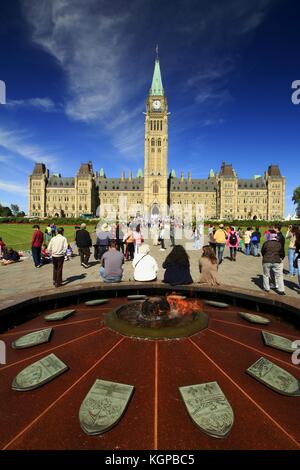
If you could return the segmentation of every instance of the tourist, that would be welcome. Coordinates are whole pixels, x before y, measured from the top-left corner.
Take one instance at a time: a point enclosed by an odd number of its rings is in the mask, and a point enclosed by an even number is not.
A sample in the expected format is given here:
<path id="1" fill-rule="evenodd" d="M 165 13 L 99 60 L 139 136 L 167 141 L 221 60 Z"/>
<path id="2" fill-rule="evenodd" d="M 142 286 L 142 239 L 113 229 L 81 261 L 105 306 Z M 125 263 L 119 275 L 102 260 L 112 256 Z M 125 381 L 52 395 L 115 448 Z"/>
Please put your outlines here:
<path id="1" fill-rule="evenodd" d="M 140 224 L 138 224 L 133 234 L 134 242 L 134 256 L 136 256 L 139 252 L 139 250 L 141 246 L 144 241 L 141 231 L 141 229 Z"/>
<path id="2" fill-rule="evenodd" d="M 69 243 L 66 251 L 65 260 L 65 261 L 69 261 L 73 256 L 73 252 L 72 248 L 70 244 Z"/>
<path id="3" fill-rule="evenodd" d="M 102 256 L 100 261 L 101 265 L 99 273 L 103 280 L 103 281 L 108 283 L 115 282 L 120 282 L 123 274 L 123 270 L 122 266 L 124 262 L 124 256 L 121 252 L 116 249 L 116 240 L 111 240 L 108 250 Z"/>
<path id="4" fill-rule="evenodd" d="M 157 223 L 154 223 L 152 227 L 152 234 L 153 246 L 157 246 L 159 242 L 159 227 Z"/>
<path id="5" fill-rule="evenodd" d="M 242 228 L 238 227 L 237 232 L 237 234 L 239 238 L 239 246 L 237 247 L 237 251 L 242 252 L 243 252 L 243 244 L 244 232 Z"/>
<path id="6" fill-rule="evenodd" d="M 130 226 L 130 223 L 128 223 L 127 226 L 127 231 L 124 236 L 123 239 L 123 241 L 126 245 L 126 256 L 125 254 L 126 260 L 130 260 L 132 261 L 134 257 L 134 237 L 133 232 Z"/>
<path id="7" fill-rule="evenodd" d="M 171 247 L 174 247 L 175 245 L 175 225 L 174 220 L 171 220 L 170 223 L 170 235 Z"/>
<path id="8" fill-rule="evenodd" d="M 244 238 L 245 252 L 246 255 L 250 255 L 251 251 L 251 242 L 252 228 L 250 227 L 248 227 L 244 234 Z"/>
<path id="9" fill-rule="evenodd" d="M 20 256 L 19 253 L 11 248 L 8 248 L 4 247 L 3 252 L 3 256 L 1 262 L 1 264 L 5 266 L 8 265 L 12 264 L 19 261 L 20 260 Z"/>
<path id="10" fill-rule="evenodd" d="M 98 260 L 99 258 L 98 250 L 97 237 L 97 226 L 95 226 L 95 228 L 90 234 L 91 239 L 93 248 L 94 248 L 94 256 L 95 260 Z"/>
<path id="11" fill-rule="evenodd" d="M 121 224 L 119 223 L 117 223 L 116 228 L 116 242 L 118 251 L 121 251 L 124 255 L 124 243 L 123 241 L 124 235 Z"/>
<path id="12" fill-rule="evenodd" d="M 47 243 L 49 243 L 49 242 L 51 238 L 52 237 L 50 224 L 48 224 L 45 230 L 45 238 Z"/>
<path id="13" fill-rule="evenodd" d="M 283 260 L 285 255 L 281 244 L 277 237 L 277 234 L 275 230 L 270 230 L 269 235 L 269 240 L 265 241 L 262 247 L 261 252 L 263 256 L 263 287 L 266 292 L 270 292 L 270 272 L 272 268 L 275 278 L 275 285 L 277 289 L 278 294 L 282 295 L 286 295 L 284 291 L 283 272 Z"/>
<path id="14" fill-rule="evenodd" d="M 162 222 L 159 227 L 159 236 L 158 240 L 160 243 L 160 247 L 161 245 L 160 251 L 164 251 L 166 250 L 164 240 L 165 234 L 165 230 L 164 225 Z"/>
<path id="15" fill-rule="evenodd" d="M 300 230 L 297 230 L 296 234 L 295 247 L 295 255 L 294 266 L 298 271 L 298 294 L 300 294 Z"/>
<path id="16" fill-rule="evenodd" d="M 251 246 L 253 250 L 253 255 L 256 257 L 260 257 L 260 246 L 261 234 L 259 230 L 259 227 L 256 227 L 254 231 L 252 232 L 250 240 Z"/>
<path id="17" fill-rule="evenodd" d="M 220 224 L 214 235 L 214 239 L 216 244 L 216 253 L 218 261 L 218 264 L 221 264 L 223 262 L 224 250 L 227 238 L 227 234 L 225 230 L 224 229 L 224 225 Z"/>
<path id="18" fill-rule="evenodd" d="M 296 254 L 296 235 L 299 230 L 297 226 L 295 224 L 294 226 L 290 225 L 286 234 L 286 239 L 290 240 L 289 241 L 288 253 L 289 271 L 289 276 L 294 276 L 297 274 L 297 270 L 294 266 L 294 262 Z"/>
<path id="19" fill-rule="evenodd" d="M 57 229 L 57 235 L 52 238 L 48 246 L 48 252 L 52 255 L 53 271 L 53 285 L 56 287 L 60 287 L 62 284 L 62 275 L 63 267 L 65 256 L 68 246 L 67 239 L 63 236 L 64 230 L 62 227 Z"/>
<path id="20" fill-rule="evenodd" d="M 41 259 L 42 265 L 49 264 L 51 261 L 51 256 L 47 248 L 47 244 L 45 242 L 42 246 L 41 253 Z"/>
<path id="21" fill-rule="evenodd" d="M 0 238 L 0 259 L 1 259 L 3 255 L 3 251 L 5 247 L 6 246 L 1 237 Z"/>
<path id="22" fill-rule="evenodd" d="M 162 266 L 165 270 L 163 282 L 168 283 L 172 285 L 177 285 L 192 284 L 193 280 L 190 273 L 190 267 L 189 258 L 183 246 L 179 245 L 175 245 L 165 260 Z"/>
<path id="23" fill-rule="evenodd" d="M 34 230 L 32 238 L 31 248 L 34 264 L 36 268 L 40 268 L 42 266 L 41 263 L 41 250 L 44 239 L 43 233 L 41 231 L 39 225 L 35 225 L 33 226 Z"/>
<path id="24" fill-rule="evenodd" d="M 238 235 L 233 226 L 232 226 L 228 234 L 227 243 L 228 248 L 229 246 L 230 252 L 230 260 L 232 261 L 236 261 L 236 256 L 237 248 L 239 245 L 239 239 Z"/>
<path id="25" fill-rule="evenodd" d="M 50 227 L 51 229 L 51 237 L 57 236 L 56 235 L 56 226 L 53 222 Z"/>
<path id="26" fill-rule="evenodd" d="M 106 222 L 101 225 L 100 229 L 101 230 L 97 229 L 97 247 L 98 245 L 97 254 L 97 259 L 100 260 L 105 252 L 108 250 L 108 247 L 112 239 L 112 235 L 111 228 Z"/>
<path id="27" fill-rule="evenodd" d="M 281 227 L 282 228 L 280 224 L 276 224 L 274 227 L 274 231 L 275 230 L 277 234 L 277 238 L 281 244 L 284 254 L 285 252 L 285 238 L 282 233 L 281 231 Z"/>
<path id="28" fill-rule="evenodd" d="M 199 268 L 201 275 L 199 283 L 203 284 L 207 284 L 210 286 L 215 286 L 220 284 L 218 278 L 218 264 L 216 256 L 213 248 L 209 245 L 205 245 L 202 249 L 202 255 L 199 262 Z"/>
<path id="29" fill-rule="evenodd" d="M 134 258 L 132 264 L 134 268 L 134 280 L 140 282 L 153 281 L 157 279 L 158 266 L 156 261 L 150 254 L 150 248 L 148 244 L 144 244 L 140 247 L 139 252 Z"/>
<path id="30" fill-rule="evenodd" d="M 213 249 L 215 254 L 216 254 L 216 242 L 214 236 L 216 231 L 215 227 L 211 224 L 210 223 L 208 230 L 208 242 L 209 246 Z"/>
<path id="31" fill-rule="evenodd" d="M 92 245 L 92 241 L 89 233 L 86 229 L 86 224 L 82 223 L 79 230 L 76 233 L 76 244 L 79 250 L 81 264 L 84 268 L 88 268 L 89 267 L 88 263 L 90 256 L 90 248 Z"/>

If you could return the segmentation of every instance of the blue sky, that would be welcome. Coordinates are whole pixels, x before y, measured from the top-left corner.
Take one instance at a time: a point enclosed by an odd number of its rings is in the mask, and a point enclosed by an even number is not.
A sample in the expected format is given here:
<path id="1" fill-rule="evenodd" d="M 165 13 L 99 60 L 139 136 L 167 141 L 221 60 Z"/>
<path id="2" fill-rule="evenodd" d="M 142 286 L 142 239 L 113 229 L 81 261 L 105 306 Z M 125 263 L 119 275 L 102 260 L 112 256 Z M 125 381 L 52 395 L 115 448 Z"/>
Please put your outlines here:
<path id="1" fill-rule="evenodd" d="M 119 176 L 122 170 L 136 172 L 143 164 L 144 111 L 146 97 L 151 84 L 155 55 L 155 47 L 158 42 L 162 78 L 169 105 L 169 166 L 178 172 L 191 170 L 193 177 L 205 178 L 211 167 L 218 171 L 223 160 L 232 163 L 241 179 L 264 173 L 270 163 L 278 164 L 287 180 L 286 214 L 293 211 L 292 192 L 300 183 L 299 135 L 300 107 L 291 103 L 292 81 L 300 80 L 299 29 L 300 5 L 296 0 L 132 0 L 12 0 L 1 3 L 0 28 L 0 79 L 5 81 L 7 89 L 7 105 L 0 105 L 0 201 L 4 206 L 15 202 L 27 211 L 27 178 L 36 162 L 45 162 L 51 172 L 60 172 L 64 176 L 74 176 L 81 162 L 92 161 L 96 171 L 103 167 L 108 177 Z"/>

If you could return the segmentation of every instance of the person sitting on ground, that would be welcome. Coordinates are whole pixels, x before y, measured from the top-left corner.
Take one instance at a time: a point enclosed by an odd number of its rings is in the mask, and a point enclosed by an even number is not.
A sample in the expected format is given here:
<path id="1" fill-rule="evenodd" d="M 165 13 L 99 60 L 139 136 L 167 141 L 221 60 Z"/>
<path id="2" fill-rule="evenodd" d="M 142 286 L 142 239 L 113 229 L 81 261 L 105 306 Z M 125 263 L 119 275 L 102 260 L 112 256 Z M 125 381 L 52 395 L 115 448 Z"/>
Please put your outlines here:
<path id="1" fill-rule="evenodd" d="M 43 265 L 48 264 L 51 262 L 51 256 L 47 249 L 47 244 L 43 244 L 42 246 L 41 253 L 41 261 Z"/>
<path id="2" fill-rule="evenodd" d="M 202 249 L 202 256 L 199 261 L 199 268 L 201 275 L 199 282 L 201 284 L 207 284 L 211 286 L 215 286 L 220 284 L 217 273 L 218 273 L 218 261 L 215 254 L 214 250 L 210 245 L 205 245 Z"/>
<path id="3" fill-rule="evenodd" d="M 156 280 L 157 277 L 158 267 L 156 260 L 150 255 L 150 248 L 148 244 L 144 244 L 140 246 L 139 252 L 134 258 L 132 264 L 134 268 L 134 280 L 137 281 L 143 282 Z"/>
<path id="4" fill-rule="evenodd" d="M 72 257 L 73 255 L 73 251 L 70 244 L 69 243 L 66 251 L 65 260 L 65 261 L 69 261 Z"/>
<path id="5" fill-rule="evenodd" d="M 6 246 L 1 237 L 0 238 L 0 259 L 1 259 L 3 255 L 3 251 L 5 247 Z"/>
<path id="6" fill-rule="evenodd" d="M 108 283 L 113 282 L 120 282 L 122 278 L 123 272 L 124 255 L 116 249 L 116 241 L 111 239 L 108 251 L 103 254 L 100 261 L 101 266 L 100 267 L 99 273 L 103 280 L 103 281 Z"/>
<path id="7" fill-rule="evenodd" d="M 230 250 L 230 260 L 232 261 L 236 261 L 236 255 L 237 249 L 239 245 L 239 238 L 236 231 L 235 232 L 234 227 L 231 227 L 229 232 L 227 241 L 226 242 Z"/>
<path id="8" fill-rule="evenodd" d="M 175 245 L 174 247 L 165 260 L 162 266 L 166 270 L 164 276 L 163 282 L 168 283 L 172 285 L 178 285 L 189 284 L 194 283 L 190 273 L 190 267 L 189 258 L 183 246 L 179 245 Z"/>
<path id="9" fill-rule="evenodd" d="M 3 257 L 2 261 L 0 262 L 4 265 L 8 265 L 19 261 L 20 259 L 18 252 L 17 252 L 11 248 L 4 248 Z"/>

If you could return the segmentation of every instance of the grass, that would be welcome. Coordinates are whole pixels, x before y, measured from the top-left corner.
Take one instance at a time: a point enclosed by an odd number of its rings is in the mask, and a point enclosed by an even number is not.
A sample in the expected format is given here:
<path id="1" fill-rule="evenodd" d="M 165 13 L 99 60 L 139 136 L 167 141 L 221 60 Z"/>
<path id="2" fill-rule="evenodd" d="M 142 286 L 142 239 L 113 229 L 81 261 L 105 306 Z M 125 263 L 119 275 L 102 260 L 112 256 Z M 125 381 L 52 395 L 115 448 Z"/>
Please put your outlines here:
<path id="1" fill-rule="evenodd" d="M 2 223 L 4 224 L 0 224 L 0 236 L 8 247 L 11 247 L 17 250 L 31 250 L 31 241 L 33 230 L 32 226 L 29 224 L 6 224 Z M 65 231 L 64 233 L 69 243 L 73 243 L 75 236 L 75 225 L 63 225 Z M 88 225 L 87 230 L 91 233 L 94 229 L 94 225 Z M 43 233 L 45 232 L 46 225 L 39 225 Z M 289 244 L 289 240 L 286 240 L 285 247 L 287 253 L 288 246 Z M 260 227 L 261 234 L 263 233 L 267 227 Z M 287 230 L 285 227 L 281 230 L 284 236 Z M 204 233 L 207 234 L 207 227 Z M 262 244 L 264 240 L 262 236 Z"/>

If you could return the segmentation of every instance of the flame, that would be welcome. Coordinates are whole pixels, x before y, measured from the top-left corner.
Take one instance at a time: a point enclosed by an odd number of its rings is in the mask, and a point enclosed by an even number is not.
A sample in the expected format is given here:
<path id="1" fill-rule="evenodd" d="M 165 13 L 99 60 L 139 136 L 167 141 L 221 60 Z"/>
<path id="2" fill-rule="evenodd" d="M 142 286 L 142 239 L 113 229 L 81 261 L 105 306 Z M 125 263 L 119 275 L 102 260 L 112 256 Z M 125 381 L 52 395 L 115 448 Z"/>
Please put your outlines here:
<path id="1" fill-rule="evenodd" d="M 170 305 L 170 310 L 169 317 L 172 318 L 188 315 L 191 315 L 195 310 L 199 310 L 199 306 L 197 300 L 190 300 L 184 299 L 184 297 L 173 293 L 168 296 L 167 295 L 167 300 Z"/>

